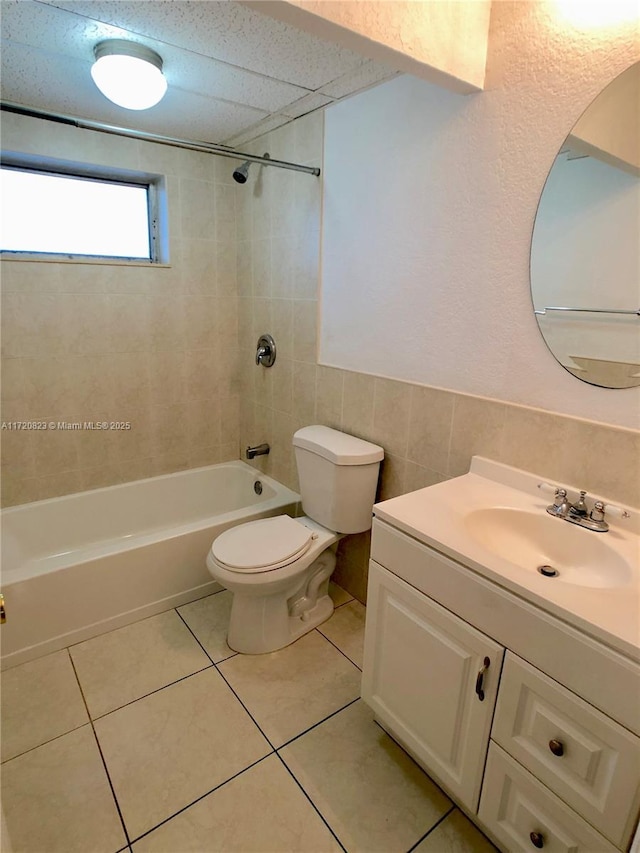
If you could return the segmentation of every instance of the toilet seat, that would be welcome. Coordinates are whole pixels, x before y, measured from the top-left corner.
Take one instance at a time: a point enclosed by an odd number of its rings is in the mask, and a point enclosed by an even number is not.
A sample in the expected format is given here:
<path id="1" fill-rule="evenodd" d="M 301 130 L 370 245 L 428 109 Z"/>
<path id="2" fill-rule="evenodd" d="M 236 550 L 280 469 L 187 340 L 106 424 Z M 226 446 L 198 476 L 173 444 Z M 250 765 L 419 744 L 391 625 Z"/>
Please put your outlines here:
<path id="1" fill-rule="evenodd" d="M 319 534 L 286 515 L 249 522 L 230 529 L 221 534 L 214 542 L 211 551 L 217 563 L 232 572 L 245 573 L 268 572 L 289 565 L 305 554 Z"/>

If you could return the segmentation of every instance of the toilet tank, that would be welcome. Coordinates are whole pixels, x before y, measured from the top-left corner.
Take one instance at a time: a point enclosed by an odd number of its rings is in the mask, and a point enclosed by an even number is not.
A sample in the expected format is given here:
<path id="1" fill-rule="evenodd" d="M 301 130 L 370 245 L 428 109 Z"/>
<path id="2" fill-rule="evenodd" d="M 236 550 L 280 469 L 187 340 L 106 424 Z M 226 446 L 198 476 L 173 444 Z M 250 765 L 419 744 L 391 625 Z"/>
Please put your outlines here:
<path id="1" fill-rule="evenodd" d="M 370 530 L 380 463 L 384 455 L 383 449 L 376 445 L 326 426 L 317 425 L 302 428 L 294 434 L 293 441 L 304 513 L 331 531 L 348 534 Z"/>

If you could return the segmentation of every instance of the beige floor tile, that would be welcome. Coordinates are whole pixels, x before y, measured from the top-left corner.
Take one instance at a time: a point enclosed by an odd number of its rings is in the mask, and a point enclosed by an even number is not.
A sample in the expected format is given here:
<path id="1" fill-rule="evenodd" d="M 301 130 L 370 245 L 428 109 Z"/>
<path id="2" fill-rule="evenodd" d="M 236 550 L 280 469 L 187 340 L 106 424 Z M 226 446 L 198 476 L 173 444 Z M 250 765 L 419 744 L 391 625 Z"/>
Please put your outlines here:
<path id="1" fill-rule="evenodd" d="M 279 651 L 262 655 L 238 655 L 220 664 L 219 669 L 273 744 L 278 747 L 360 696 L 360 671 L 315 630 L 293 644 Z"/>
<path id="2" fill-rule="evenodd" d="M 353 600 L 353 596 L 344 589 L 332 581 L 329 582 L 329 594 L 336 608 L 348 602 Z"/>
<path id="3" fill-rule="evenodd" d="M 1 678 L 2 761 L 9 759 L 87 723 L 88 715 L 67 650 L 63 650 L 3 672 Z"/>
<path id="4" fill-rule="evenodd" d="M 131 838 L 136 838 L 269 753 L 270 747 L 246 712 L 216 670 L 212 667 L 126 706 L 96 721 L 95 727 L 121 810 Z"/>
<path id="5" fill-rule="evenodd" d="M 73 646 L 70 651 L 91 716 L 95 719 L 166 685 L 211 665 L 209 660 L 176 612 L 171 610 Z"/>
<path id="6" fill-rule="evenodd" d="M 283 749 L 280 754 L 295 776 L 349 853 L 404 853 L 434 825 L 450 807 L 450 801 L 394 741 L 374 723 L 372 712 L 360 700 L 329 719 Z"/>
<path id="7" fill-rule="evenodd" d="M 2 768 L 2 805 L 12 849 L 18 853 L 113 853 L 126 845 L 126 840 L 91 727 L 87 725 L 9 761 Z"/>
<path id="8" fill-rule="evenodd" d="M 455 809 L 414 849 L 413 853 L 499 853 L 494 846 L 458 809 Z"/>
<path id="9" fill-rule="evenodd" d="M 353 663 L 362 669 L 364 649 L 364 633 L 366 608 L 359 602 L 355 600 L 338 608 L 329 620 L 318 627 L 319 631 L 344 653 Z"/>
<path id="10" fill-rule="evenodd" d="M 333 853 L 339 851 L 340 847 L 290 775 L 276 756 L 270 756 L 252 768 L 246 771 L 151 833 L 133 846 L 134 853 L 224 853 Z"/>
<path id="11" fill-rule="evenodd" d="M 226 640 L 228 630 L 230 613 L 233 596 L 229 591 L 222 591 L 180 607 L 177 610 L 214 662 L 220 662 L 236 653 L 228 647 Z"/>

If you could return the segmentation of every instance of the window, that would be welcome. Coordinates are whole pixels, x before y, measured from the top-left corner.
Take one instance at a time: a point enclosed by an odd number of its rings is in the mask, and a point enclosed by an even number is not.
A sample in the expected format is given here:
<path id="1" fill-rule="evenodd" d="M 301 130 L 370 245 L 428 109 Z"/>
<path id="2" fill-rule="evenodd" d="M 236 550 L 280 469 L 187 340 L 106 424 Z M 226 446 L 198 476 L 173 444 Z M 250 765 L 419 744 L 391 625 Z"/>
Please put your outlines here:
<path id="1" fill-rule="evenodd" d="M 8 163 L 0 168 L 0 191 L 2 202 L 0 245 L 1 252 L 123 259 L 153 262 L 158 260 L 156 185 L 148 177 L 131 180 L 129 174 L 123 179 L 86 174 L 75 174 L 41 170 Z"/>

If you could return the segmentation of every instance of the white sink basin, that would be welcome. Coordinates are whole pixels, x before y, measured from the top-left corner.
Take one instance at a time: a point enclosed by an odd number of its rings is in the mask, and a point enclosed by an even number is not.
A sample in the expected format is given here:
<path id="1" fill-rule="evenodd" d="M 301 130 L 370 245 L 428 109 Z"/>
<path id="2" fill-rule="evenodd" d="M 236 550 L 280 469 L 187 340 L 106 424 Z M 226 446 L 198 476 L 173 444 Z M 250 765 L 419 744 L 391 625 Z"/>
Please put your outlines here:
<path id="1" fill-rule="evenodd" d="M 529 571 L 538 572 L 552 583 L 564 583 L 587 587 L 611 588 L 629 585 L 633 580 L 633 569 L 622 556 L 606 543 L 606 533 L 594 533 L 563 520 L 553 518 L 547 514 L 537 514 L 523 510 L 497 507 L 477 509 L 464 516 L 464 523 L 468 534 L 489 551 Z"/>

